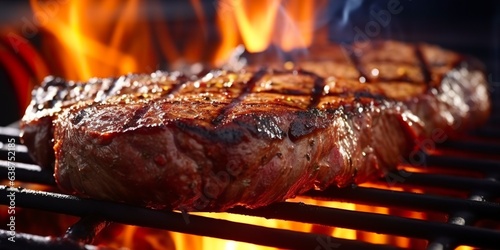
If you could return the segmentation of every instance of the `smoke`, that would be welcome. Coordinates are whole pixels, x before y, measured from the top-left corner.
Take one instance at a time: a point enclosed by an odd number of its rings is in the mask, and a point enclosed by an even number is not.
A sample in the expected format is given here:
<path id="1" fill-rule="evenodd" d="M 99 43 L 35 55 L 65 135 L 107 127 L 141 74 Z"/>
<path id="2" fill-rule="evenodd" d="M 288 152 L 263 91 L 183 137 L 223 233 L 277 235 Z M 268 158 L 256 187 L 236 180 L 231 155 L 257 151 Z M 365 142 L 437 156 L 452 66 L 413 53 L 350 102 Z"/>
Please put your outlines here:
<path id="1" fill-rule="evenodd" d="M 405 10 L 405 2 L 398 0 L 376 0 L 372 1 L 354 0 L 343 0 L 341 1 L 332 1 L 329 8 L 330 22 L 329 21 L 330 29 L 330 40 L 340 43 L 348 43 L 372 40 L 380 39 L 395 38 L 401 39 L 402 34 L 396 17 Z"/>
<path id="2" fill-rule="evenodd" d="M 330 39 L 334 41 L 341 42 L 348 42 L 347 37 L 353 36 L 353 25 L 354 17 L 357 11 L 363 4 L 363 0 L 342 0 L 338 1 L 332 1 L 330 4 L 328 16 L 330 17 L 329 24 L 330 22 Z"/>
<path id="3" fill-rule="evenodd" d="M 362 6 L 363 0 L 346 0 L 345 3 L 345 7 L 344 7 L 341 9 L 342 13 L 340 25 L 343 26 L 347 25 L 350 19 L 350 15 L 353 13 Z"/>

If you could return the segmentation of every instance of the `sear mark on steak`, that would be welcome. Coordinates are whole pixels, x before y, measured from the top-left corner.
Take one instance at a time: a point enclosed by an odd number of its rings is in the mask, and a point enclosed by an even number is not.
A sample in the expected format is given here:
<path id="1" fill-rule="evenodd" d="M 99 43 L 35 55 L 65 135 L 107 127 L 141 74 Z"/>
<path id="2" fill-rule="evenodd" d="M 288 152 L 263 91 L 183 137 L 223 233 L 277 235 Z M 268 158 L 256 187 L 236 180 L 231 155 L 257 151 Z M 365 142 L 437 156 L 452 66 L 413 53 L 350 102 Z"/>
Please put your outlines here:
<path id="1" fill-rule="evenodd" d="M 123 129 L 124 131 L 129 128 L 138 126 L 139 125 L 138 123 L 141 118 L 143 118 L 143 117 L 150 108 L 152 106 L 148 105 L 145 105 L 147 106 L 143 106 L 136 110 L 135 110 L 133 115 L 131 119 L 124 125 Z"/>
<path id="2" fill-rule="evenodd" d="M 232 108 L 242 102 L 247 95 L 251 93 L 259 80 L 263 77 L 264 77 L 267 72 L 267 70 L 263 69 L 261 69 L 255 73 L 246 83 L 243 88 L 238 97 L 233 99 L 230 103 L 230 104 L 225 107 L 221 110 L 219 115 L 211 122 L 214 124 L 218 124 L 222 122 L 226 116 L 228 112 L 230 112 Z"/>
<path id="3" fill-rule="evenodd" d="M 256 70 L 250 66 L 239 71 L 214 70 L 203 76 L 188 78 L 177 73 L 158 72 L 123 76 L 117 79 L 93 79 L 86 83 L 65 82 L 56 86 L 41 87 L 34 90 L 34 98 L 23 119 L 24 139 L 32 155 L 42 164 L 51 156 L 55 161 L 55 177 L 61 189 L 80 196 L 111 200 L 158 208 L 180 209 L 190 211 L 221 211 L 239 205 L 253 208 L 284 200 L 309 190 L 360 183 L 395 168 L 401 158 L 409 154 L 417 140 L 430 135 L 438 129 L 450 134 L 479 125 L 487 119 L 490 107 L 485 77 L 475 60 L 426 44 L 413 45 L 394 41 L 353 44 L 354 55 L 346 57 L 336 45 L 311 49 L 312 57 L 297 62 L 294 70 L 285 70 L 276 65 Z M 44 148 L 54 138 L 54 151 Z M 57 96 L 55 101 L 48 101 L 47 96 Z M 365 76 L 366 82 L 360 82 L 360 76 Z"/>
<path id="4" fill-rule="evenodd" d="M 73 117 L 71 121 L 73 124 L 77 124 L 81 122 L 87 115 L 88 117 L 88 114 L 86 110 L 82 110 L 78 112 L 76 116 Z"/>
<path id="5" fill-rule="evenodd" d="M 326 115 L 320 110 L 316 108 L 312 108 L 304 112 L 298 112 L 296 118 L 291 122 L 289 130 L 289 136 L 292 141 L 295 141 L 311 133 L 320 128 L 326 128 L 328 125 L 328 121 L 325 120 Z"/>

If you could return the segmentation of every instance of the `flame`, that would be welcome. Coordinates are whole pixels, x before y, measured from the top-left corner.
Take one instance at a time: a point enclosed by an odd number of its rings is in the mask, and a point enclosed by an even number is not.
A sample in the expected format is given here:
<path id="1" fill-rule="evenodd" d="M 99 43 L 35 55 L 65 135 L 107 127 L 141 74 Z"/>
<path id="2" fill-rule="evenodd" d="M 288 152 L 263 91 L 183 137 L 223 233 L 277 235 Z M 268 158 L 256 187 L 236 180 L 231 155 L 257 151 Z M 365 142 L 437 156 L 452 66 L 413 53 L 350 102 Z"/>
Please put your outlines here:
<path id="1" fill-rule="evenodd" d="M 392 244 L 399 247 L 410 247 L 421 246 L 421 248 L 425 247 L 425 241 L 409 239 L 404 237 L 374 233 L 375 232 L 370 232 L 338 227 L 334 227 L 330 234 L 333 237 L 355 240 L 360 240 L 371 243 L 378 244 Z M 382 214 L 388 214 L 396 216 L 409 217 L 419 219 L 425 219 L 426 217 L 424 213 L 415 212 L 398 210 L 398 209 L 350 203 L 348 202 L 328 201 L 324 201 L 300 197 L 292 200 L 294 201 L 299 201 L 308 204 L 354 211 Z"/>
<path id="2" fill-rule="evenodd" d="M 152 41 L 150 37 L 151 32 L 149 26 L 136 23 L 141 6 L 138 0 L 128 1 L 124 3 L 120 1 L 77 1 L 73 0 L 65 1 L 46 1 L 30 0 L 35 15 L 48 17 L 41 28 L 51 35 L 44 36 L 43 47 L 45 54 L 51 55 L 56 73 L 68 78 L 76 80 L 86 80 L 92 77 L 105 77 L 127 73 L 149 66 L 156 61 L 151 45 Z M 113 10 L 117 11 L 116 15 L 105 14 Z M 135 42 L 130 42 L 132 36 Z"/>
<path id="3" fill-rule="evenodd" d="M 314 7 L 313 5 L 314 1 L 288 1 L 286 7 L 286 11 L 280 11 L 278 19 L 283 23 L 277 27 L 282 27 L 282 29 L 277 29 L 279 35 L 274 37 L 280 42 L 277 42 L 284 51 L 289 51 L 293 49 L 309 47 L 312 43 L 314 30 Z"/>
<path id="4" fill-rule="evenodd" d="M 379 244 L 392 244 L 399 247 L 412 247 L 423 248 L 427 245 L 425 240 L 417 240 L 391 235 L 387 235 L 344 228 L 337 227 L 333 228 L 329 227 L 289 221 L 285 221 L 233 214 L 221 213 L 194 213 L 202 216 L 227 220 L 256 225 L 305 232 L 311 232 L 330 235 L 332 237 L 355 240 L 361 240 L 372 243 Z M 238 250 L 266 250 L 277 249 L 272 247 L 258 246 L 247 243 L 231 241 L 221 239 L 183 234 L 174 232 L 170 234 L 175 241 L 177 249 L 204 249 L 208 248 L 213 249 Z M 354 211 L 358 211 L 382 214 L 388 214 L 419 219 L 427 219 L 426 215 L 420 212 L 406 211 L 390 208 L 362 205 L 352 203 L 332 201 L 325 201 L 302 197 L 299 197 L 288 200 L 292 202 L 301 202 L 306 204 L 336 208 Z"/>
<path id="5" fill-rule="evenodd" d="M 207 35 L 204 29 L 196 29 L 187 37 L 181 37 L 186 42 L 180 47 L 171 35 L 172 29 L 165 21 L 147 21 L 149 15 L 159 20 L 165 16 L 159 2 L 151 1 L 146 4 L 139 0 L 117 1 L 79 1 L 75 0 L 53 1 L 31 0 L 31 5 L 35 16 L 48 17 L 38 24 L 45 35 L 42 39 L 44 56 L 51 62 L 51 73 L 73 80 L 87 80 L 92 77 L 103 77 L 116 76 L 133 72 L 151 72 L 158 68 L 160 64 L 166 62 L 171 65 L 184 60 L 190 63 L 200 61 L 204 58 L 203 51 L 209 50 L 204 46 L 204 39 Z M 206 22 L 200 1 L 192 0 L 195 12 L 200 22 Z"/>
<path id="6" fill-rule="evenodd" d="M 208 237 L 195 236 L 181 233 L 172 232 L 170 233 L 176 244 L 177 249 L 210 249 L 233 250 L 272 250 L 276 248 L 261 246 L 243 242 L 239 242 L 227 240 Z M 267 220 L 264 218 L 253 217 L 234 214 L 220 213 L 192 213 L 194 214 L 214 218 L 240 222 L 249 224 L 262 225 L 269 227 L 283 228 L 283 222 L 275 220 Z"/>
<path id="7" fill-rule="evenodd" d="M 218 10 L 217 23 L 221 30 L 222 41 L 215 56 L 214 63 L 219 64 L 225 62 L 235 47 L 243 43 L 248 52 L 261 52 L 268 48 L 270 44 L 274 44 L 286 51 L 290 51 L 294 49 L 306 48 L 312 44 L 314 33 L 314 11 L 326 5 L 326 1 L 274 0 L 259 0 L 255 1 L 233 0 L 221 0 L 218 4 Z"/>
<path id="8" fill-rule="evenodd" d="M 98 236 L 94 243 L 95 244 L 102 245 L 114 249 L 147 249 L 152 250 L 175 249 L 179 249 L 174 243 L 173 239 L 168 233 L 163 230 L 118 224 L 113 224 L 105 229 Z"/>
<path id="9" fill-rule="evenodd" d="M 269 0 L 246 1 L 242 0 L 221 0 L 217 2 L 216 29 L 221 36 L 218 42 L 213 42 L 212 36 L 209 32 L 208 18 L 200 0 L 189 0 L 198 25 L 173 23 L 165 20 L 166 14 L 159 2 L 153 0 L 144 5 L 140 0 L 116 1 L 79 1 L 75 0 L 55 1 L 30 0 L 34 15 L 44 17 L 42 22 L 37 23 L 45 35 L 42 38 L 44 55 L 49 59 L 52 73 L 74 80 L 87 80 L 92 77 L 104 77 L 115 76 L 132 72 L 151 72 L 166 62 L 172 68 L 177 68 L 199 62 L 217 66 L 226 62 L 233 51 L 238 45 L 243 44 L 249 52 L 262 52 L 273 43 L 285 51 L 309 47 L 313 43 L 315 11 L 326 5 L 327 1 Z M 190 30 L 191 32 L 178 32 L 178 30 Z M 145 18 L 149 15 L 155 18 Z"/>
<path id="10" fill-rule="evenodd" d="M 271 39 L 274 23 L 280 4 L 280 1 L 274 0 L 275 1 L 258 0 L 256 4 L 248 4 L 249 2 L 240 0 L 234 2 L 234 15 L 245 45 L 248 51 L 253 52 L 257 52 L 265 50 L 268 46 Z M 267 8 L 262 8 L 262 6 L 266 6 L 266 2 L 268 2 Z"/>

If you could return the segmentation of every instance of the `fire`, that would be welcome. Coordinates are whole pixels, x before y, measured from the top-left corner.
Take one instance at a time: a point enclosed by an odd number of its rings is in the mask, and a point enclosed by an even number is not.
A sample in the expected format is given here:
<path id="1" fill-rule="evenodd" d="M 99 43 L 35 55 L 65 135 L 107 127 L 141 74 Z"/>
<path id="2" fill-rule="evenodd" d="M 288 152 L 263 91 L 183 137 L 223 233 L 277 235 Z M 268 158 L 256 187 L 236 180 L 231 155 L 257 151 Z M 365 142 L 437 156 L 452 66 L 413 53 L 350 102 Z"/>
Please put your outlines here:
<path id="1" fill-rule="evenodd" d="M 290 51 L 294 49 L 306 48 L 312 44 L 314 33 L 314 11 L 319 9 L 326 4 L 326 1 L 305 1 L 295 0 L 291 1 L 275 0 L 261 0 L 255 1 L 233 0 L 221 0 L 218 4 L 218 9 L 217 24 L 221 27 L 222 41 L 214 60 L 215 64 L 221 64 L 225 61 L 237 45 L 243 43 L 249 52 L 261 52 L 268 48 L 270 44 L 274 44 L 286 51 Z"/>
<path id="2" fill-rule="evenodd" d="M 373 233 L 338 227 L 333 228 L 322 226 L 289 221 L 284 221 L 232 214 L 222 213 L 195 213 L 198 215 L 262 226 L 278 228 L 304 232 L 311 232 L 330 235 L 332 237 L 355 240 L 361 240 L 372 243 L 379 244 L 393 244 L 399 247 L 410 247 L 425 248 L 425 241 L 421 240 L 414 240 L 403 237 Z M 277 248 L 258 246 L 252 244 L 205 237 L 194 236 L 178 233 L 170 233 L 178 249 L 203 249 L 207 248 L 214 249 L 237 250 L 269 250 Z M 343 202 L 331 201 L 324 201 L 303 197 L 297 197 L 288 201 L 295 202 L 302 202 L 306 204 L 343 209 L 348 210 L 403 216 L 420 219 L 426 219 L 425 213 L 413 212 L 404 212 L 394 209 Z"/>
<path id="3" fill-rule="evenodd" d="M 240 0 L 222 0 L 217 2 L 217 30 L 220 35 L 220 42 L 216 43 L 208 40 L 211 36 L 208 32 L 207 18 L 200 0 L 190 0 L 198 25 L 172 24 L 162 20 L 167 15 L 158 2 L 154 0 L 142 5 L 140 0 L 118 1 L 78 1 L 74 0 L 58 1 L 31 0 L 31 5 L 35 16 L 42 17 L 37 23 L 44 33 L 42 51 L 52 67 L 50 72 L 74 80 L 87 80 L 92 77 L 102 77 L 115 76 L 132 72 L 151 72 L 165 63 L 171 67 L 179 67 L 199 62 L 215 66 L 225 63 L 237 45 L 243 44 L 249 52 L 261 52 L 273 43 L 285 51 L 301 48 L 306 48 L 312 44 L 314 32 L 314 11 L 325 5 L 327 1 L 271 0 L 248 1 Z M 175 31 L 181 28 L 193 31 L 188 33 Z M 161 21 L 149 21 L 148 15 L 153 17 Z"/>
<path id="4" fill-rule="evenodd" d="M 85 80 L 95 76 L 106 77 L 145 69 L 151 63 L 156 61 L 152 48 L 151 32 L 147 25 L 143 25 L 134 21 L 138 19 L 138 14 L 141 9 L 138 1 L 128 1 L 125 5 L 120 1 L 42 1 L 32 0 L 31 5 L 36 16 L 46 16 L 45 22 L 41 24 L 44 31 L 48 33 L 43 39 L 43 47 L 45 54 L 50 54 L 54 64 L 53 72 L 70 79 Z M 106 13 L 112 10 L 117 11 L 116 16 Z M 132 36 L 135 42 L 130 42 Z"/>
<path id="5" fill-rule="evenodd" d="M 208 237 L 202 237 L 172 232 L 171 235 L 178 249 L 210 249 L 233 250 L 271 250 L 276 248 L 261 246 L 248 243 L 227 240 Z M 193 214 L 209 217 L 233 221 L 243 222 L 244 223 L 258 225 L 263 225 L 269 227 L 275 227 L 286 228 L 286 224 L 281 221 L 273 220 L 268 220 L 264 218 L 252 217 L 234 214 L 222 213 L 195 213 Z"/>

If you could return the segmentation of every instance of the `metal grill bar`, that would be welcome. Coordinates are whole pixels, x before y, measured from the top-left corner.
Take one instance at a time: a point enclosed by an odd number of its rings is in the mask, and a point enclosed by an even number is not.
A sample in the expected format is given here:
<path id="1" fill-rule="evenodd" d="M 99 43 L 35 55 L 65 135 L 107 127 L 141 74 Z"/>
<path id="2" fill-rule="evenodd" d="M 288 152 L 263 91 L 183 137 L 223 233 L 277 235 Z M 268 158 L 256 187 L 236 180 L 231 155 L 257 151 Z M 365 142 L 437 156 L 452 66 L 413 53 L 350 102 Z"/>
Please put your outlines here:
<path id="1" fill-rule="evenodd" d="M 477 179 L 465 177 L 433 174 L 408 172 L 404 180 L 403 185 L 416 185 L 426 187 L 435 187 L 449 189 L 453 190 L 462 191 L 480 190 L 486 192 L 497 193 L 500 189 L 500 182 L 499 182 L 492 178 L 490 179 Z"/>
<path id="2" fill-rule="evenodd" d="M 500 194 L 500 189 L 491 188 L 495 185 L 500 183 L 497 179 L 500 177 L 499 173 L 500 161 L 488 161 L 483 163 L 480 171 L 486 176 L 482 179 L 476 179 L 475 183 L 468 181 L 464 178 L 461 180 L 466 188 L 462 191 L 468 191 L 470 194 L 468 199 L 482 203 L 486 202 L 491 199 L 497 198 Z M 472 140 L 449 140 L 443 145 L 446 147 L 461 150 L 465 152 L 472 152 L 484 154 L 496 155 L 500 150 L 500 145 L 496 143 L 491 143 L 479 142 Z M 447 221 L 448 224 L 467 226 L 472 225 L 480 219 L 485 218 L 492 219 L 492 217 L 485 216 L 481 213 L 475 211 L 469 207 L 465 206 L 452 211 Z M 454 249 L 460 244 L 459 239 L 443 236 L 441 236 L 429 242 L 428 249 L 431 250 L 441 250 Z M 433 163 L 439 162 L 439 157 L 430 158 L 435 162 Z M 450 184 L 449 180 L 445 181 L 449 186 Z M 451 188 L 458 189 L 453 184 Z M 476 166 L 474 163 L 467 166 Z M 458 160 L 456 156 L 454 160 Z M 424 178 L 418 178 L 421 180 Z"/>
<path id="3" fill-rule="evenodd" d="M 472 225 L 477 219 L 477 215 L 471 212 L 466 208 L 463 210 L 458 210 L 451 215 L 447 221 L 447 223 L 454 225 Z M 457 238 L 451 238 L 444 236 L 442 236 L 429 243 L 428 250 L 437 250 L 454 249 L 457 245 Z M 474 194 L 469 197 L 469 200 L 485 201 L 481 194 Z"/>
<path id="4" fill-rule="evenodd" d="M 496 155 L 499 151 L 500 153 L 500 144 L 489 142 L 481 141 L 457 139 L 451 139 L 446 141 L 445 141 L 442 146 L 449 148 L 471 152 L 487 154 Z"/>
<path id="5" fill-rule="evenodd" d="M 289 230 L 269 228 L 193 215 L 188 216 L 170 211 L 160 211 L 116 203 L 78 198 L 73 196 L 41 191 L 12 189 L 0 185 L 0 203 L 8 204 L 7 194 L 14 191 L 17 204 L 22 207 L 39 209 L 54 212 L 82 217 L 91 215 L 100 216 L 114 222 L 168 230 L 185 233 L 246 242 L 280 248 L 293 249 L 324 249 L 323 243 L 332 249 L 396 249 L 392 246 L 371 244 L 357 241 L 341 239 L 319 234 L 298 232 Z"/>
<path id="6" fill-rule="evenodd" d="M 465 170 L 485 173 L 483 174 L 494 176 L 500 174 L 500 162 L 498 161 L 487 159 L 472 158 L 459 156 L 441 155 L 428 155 L 425 159 L 426 166 L 443 168 L 457 170 Z"/>
<path id="7" fill-rule="evenodd" d="M 25 146 L 23 145 L 16 145 L 15 152 L 16 150 L 16 156 L 15 154 L 16 161 L 27 163 L 33 163 L 33 162 L 29 155 Z M 1 147 L 0 148 L 0 160 L 7 160 L 8 158 L 8 153 L 9 149 L 7 147 L 7 143 L 6 141 L 2 143 L 0 142 Z M 16 141 L 17 144 L 20 141 Z"/>
<path id="8" fill-rule="evenodd" d="M 16 180 L 19 181 L 40 184 L 55 186 L 56 184 L 53 176 L 53 172 L 35 165 L 16 162 L 15 164 Z M 8 170 L 9 166 L 9 161 L 0 160 L 0 175 L 3 178 L 7 177 Z"/>
<path id="9" fill-rule="evenodd" d="M 428 221 L 406 218 L 388 215 L 338 209 L 286 202 L 255 209 L 231 209 L 230 212 L 235 213 L 272 218 L 289 220 L 347 228 L 403 236 L 413 238 L 419 238 L 431 240 L 436 236 L 436 232 L 440 232 L 440 236 L 457 239 L 463 244 L 481 247 L 490 247 L 498 243 L 500 236 L 500 232 L 492 230 Z"/>
<path id="10" fill-rule="evenodd" d="M 95 236 L 100 233 L 99 232 L 110 224 L 110 222 L 101 218 L 97 216 L 88 216 L 83 218 L 69 228 L 63 237 L 80 243 L 91 244 L 94 240 Z"/>
<path id="11" fill-rule="evenodd" d="M 461 243 L 481 247 L 490 247 L 496 245 L 500 236 L 500 232 L 492 230 L 412 219 L 384 215 L 330 208 L 288 202 L 286 203 L 277 203 L 263 208 L 251 209 L 235 208 L 228 212 L 234 213 L 295 221 L 356 229 L 381 233 L 386 233 L 410 237 L 433 239 L 437 231 L 446 238 L 459 239 Z M 130 224 L 160 228 L 183 232 L 193 233 L 193 228 L 185 229 L 183 225 L 179 225 L 179 219 L 186 223 L 181 214 L 172 212 L 159 212 L 164 216 L 169 213 L 169 217 L 159 217 L 154 214 L 156 211 L 113 203 L 81 199 L 72 196 L 28 190 L 20 191 L 3 187 L 0 190 L 0 197 L 4 197 L 11 192 L 15 192 L 19 204 L 24 207 L 41 209 L 78 216 L 96 214 L 121 223 Z M 202 225 L 218 225 L 219 220 L 204 218 L 212 221 L 193 221 L 193 224 L 202 223 L 211 223 Z M 161 218 L 165 225 L 152 224 L 148 217 Z M 141 213 L 139 221 L 129 218 L 131 213 L 136 215 Z M 0 202 L 8 204 L 7 198 L 0 198 Z M 229 232 L 224 232 L 213 237 L 220 237 Z M 198 217 L 189 216 L 189 221 Z M 203 231 L 202 235 L 213 236 Z M 174 225 L 170 224 L 172 219 L 176 220 Z M 118 217 L 111 214 L 120 213 Z M 278 246 L 288 248 L 291 246 Z M 245 225 L 241 223 L 238 227 Z"/>
<path id="12" fill-rule="evenodd" d="M 451 224 L 460 225 L 471 225 L 479 219 L 482 214 L 478 213 L 474 213 L 469 207 L 463 207 L 463 208 L 455 210 L 455 212 L 451 213 L 447 223 Z M 469 199 L 474 201 L 485 202 L 489 199 L 496 198 L 498 197 L 500 192 L 498 190 L 492 189 L 489 190 L 482 187 L 473 187 Z M 454 249 L 458 244 L 458 238 L 443 237 L 440 237 L 429 243 L 428 250 L 439 250 Z M 495 177 L 497 174 L 494 176 L 487 176 L 482 180 L 489 181 L 493 181 L 498 183 Z M 489 170 L 488 173 L 490 173 L 493 171 Z"/>
<path id="13" fill-rule="evenodd" d="M 471 132 L 470 134 L 473 135 L 481 137 L 492 138 L 496 138 L 496 139 L 500 138 L 500 131 L 499 127 L 497 127 L 489 125 L 488 127 L 488 125 L 481 128 Z"/>
<path id="14" fill-rule="evenodd" d="M 0 229 L 0 249 L 17 250 L 35 249 L 38 250 L 97 250 L 98 248 L 94 246 L 86 245 L 75 242 L 67 239 L 61 238 L 45 237 L 34 235 L 22 233 L 16 233 L 15 242 L 10 241 L 8 240 L 10 236 L 9 231 L 7 231 Z"/>
<path id="15" fill-rule="evenodd" d="M 15 142 L 19 142 L 19 136 L 20 132 L 19 129 L 10 127 L 0 127 L 0 142 L 6 142 L 10 139 L 13 138 L 17 141 Z"/>
<path id="16" fill-rule="evenodd" d="M 467 200 L 442 196 L 395 191 L 377 189 L 361 187 L 349 189 L 330 188 L 323 191 L 312 190 L 303 195 L 317 199 L 328 200 L 339 200 L 359 204 L 405 208 L 414 211 L 451 213 L 458 210 L 464 209 L 468 209 L 482 218 L 488 218 L 496 220 L 500 220 L 500 204 L 496 203 L 484 202 L 473 200 Z"/>

